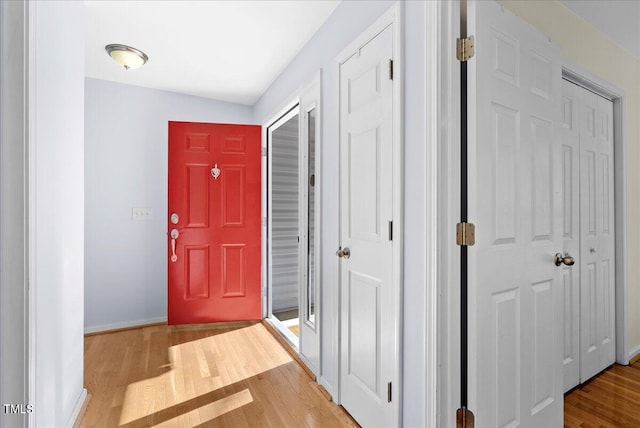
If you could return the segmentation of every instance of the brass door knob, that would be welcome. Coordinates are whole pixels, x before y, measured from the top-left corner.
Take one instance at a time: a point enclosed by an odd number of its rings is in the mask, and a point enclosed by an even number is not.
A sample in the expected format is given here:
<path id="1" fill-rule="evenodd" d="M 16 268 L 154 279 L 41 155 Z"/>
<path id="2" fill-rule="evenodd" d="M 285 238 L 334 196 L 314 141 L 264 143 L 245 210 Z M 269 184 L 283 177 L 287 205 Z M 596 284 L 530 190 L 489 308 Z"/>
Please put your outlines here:
<path id="1" fill-rule="evenodd" d="M 560 266 L 561 264 L 565 264 L 566 266 L 570 266 L 574 265 L 575 261 L 575 259 L 566 252 L 565 252 L 564 256 L 560 253 L 556 253 L 555 258 L 555 264 L 556 266 Z"/>
<path id="2" fill-rule="evenodd" d="M 350 258 L 350 249 L 347 247 L 343 248 L 345 249 L 339 248 L 338 251 L 336 253 L 337 256 L 341 258 L 348 259 Z"/>

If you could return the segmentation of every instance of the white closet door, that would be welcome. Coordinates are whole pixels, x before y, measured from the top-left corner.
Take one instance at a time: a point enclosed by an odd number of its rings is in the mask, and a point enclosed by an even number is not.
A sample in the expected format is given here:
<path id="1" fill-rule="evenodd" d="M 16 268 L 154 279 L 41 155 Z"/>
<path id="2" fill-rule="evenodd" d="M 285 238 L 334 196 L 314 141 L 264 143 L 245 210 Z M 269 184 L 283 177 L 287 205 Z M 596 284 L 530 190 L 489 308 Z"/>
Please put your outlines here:
<path id="1" fill-rule="evenodd" d="M 584 89 L 580 89 L 579 119 L 580 123 L 580 221 L 581 225 L 580 244 L 580 280 L 581 359 L 580 380 L 584 382 L 610 365 L 615 361 L 615 321 L 614 317 L 615 299 L 615 254 L 613 164 L 613 106 L 611 102 Z"/>
<path id="2" fill-rule="evenodd" d="M 564 269 L 564 357 L 564 390 L 567 391 L 602 371 L 615 361 L 615 263 L 613 145 L 613 103 L 569 81 L 563 81 L 562 113 L 563 157 L 563 224 L 564 248 L 576 257 L 576 269 Z"/>
<path id="3" fill-rule="evenodd" d="M 564 339 L 563 360 L 564 392 L 580 384 L 580 258 L 580 137 L 579 114 L 579 87 L 564 80 L 562 84 L 562 119 L 561 123 L 562 143 L 562 177 L 563 199 L 563 250 L 576 257 L 576 265 L 572 267 L 563 266 L 562 271 L 564 323 L 563 335 Z"/>

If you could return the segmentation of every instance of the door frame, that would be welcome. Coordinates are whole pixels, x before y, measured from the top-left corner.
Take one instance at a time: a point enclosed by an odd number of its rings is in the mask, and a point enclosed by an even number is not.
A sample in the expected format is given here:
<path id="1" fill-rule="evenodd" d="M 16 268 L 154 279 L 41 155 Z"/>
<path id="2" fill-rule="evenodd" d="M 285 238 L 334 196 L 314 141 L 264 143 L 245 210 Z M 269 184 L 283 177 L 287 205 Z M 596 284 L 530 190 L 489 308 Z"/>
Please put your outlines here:
<path id="1" fill-rule="evenodd" d="M 403 265 L 403 210 L 404 196 L 403 192 L 404 162 L 404 116 L 403 95 L 404 85 L 403 16 L 404 8 L 402 2 L 397 2 L 351 42 L 336 56 L 334 68 L 336 77 L 340 75 L 340 67 L 363 46 L 391 25 L 393 33 L 393 91 L 392 102 L 393 114 L 392 118 L 393 136 L 392 149 L 393 155 L 392 190 L 393 194 L 392 209 L 394 236 L 392 243 L 393 289 L 393 317 L 395 324 L 395 337 L 393 349 L 395 364 L 392 381 L 393 385 L 393 396 L 398 398 L 393 400 L 393 419 L 400 427 L 402 423 L 402 395 L 403 391 L 402 376 L 402 329 Z M 341 403 L 340 357 L 342 353 L 340 333 L 342 320 L 341 318 L 340 297 L 339 289 L 334 295 L 334 306 L 332 316 L 338 321 L 334 327 L 334 346 L 337 351 L 333 356 L 334 371 L 336 375 L 334 400 L 337 404 Z M 338 126 L 340 130 L 340 113 L 338 109 Z M 340 230 L 336 239 L 340 242 Z M 338 179 L 338 187 L 342 179 Z M 338 287 L 342 286 L 338 280 Z"/>
<path id="2" fill-rule="evenodd" d="M 615 318 L 616 362 L 623 365 L 629 364 L 629 360 L 636 354 L 640 353 L 640 346 L 632 350 L 627 350 L 628 315 L 626 303 L 628 296 L 627 259 L 627 215 L 626 211 L 627 203 L 627 186 L 625 157 L 626 153 L 625 136 L 625 124 L 624 109 L 626 100 L 624 91 L 612 84 L 598 77 L 589 71 L 567 59 L 563 58 L 561 77 L 613 102 L 614 162 L 614 203 L 615 237 Z"/>
<path id="3" fill-rule="evenodd" d="M 455 413 L 459 403 L 460 388 L 459 351 L 459 311 L 460 299 L 458 287 L 450 284 L 459 284 L 459 249 L 455 242 L 455 228 L 457 215 L 460 209 L 459 195 L 460 181 L 460 115 L 458 101 L 460 97 L 460 82 L 459 63 L 456 58 L 456 38 L 460 35 L 461 6 L 466 0 L 453 0 L 441 4 L 437 16 L 439 23 L 439 38 L 433 49 L 440 61 L 437 82 L 441 88 L 437 93 L 439 108 L 439 123 L 447 123 L 438 130 L 438 158 L 440 162 L 437 179 L 440 183 L 437 204 L 429 207 L 428 216 L 436 216 L 439 229 L 448 233 L 442 233 L 438 243 L 437 265 L 439 286 L 436 307 L 439 328 L 436 334 L 437 351 L 426 350 L 426 356 L 436 358 L 438 389 L 435 406 L 437 423 L 433 426 L 455 426 Z M 616 303 L 616 362 L 625 365 L 629 364 L 629 360 L 640 353 L 640 347 L 627 350 L 628 312 L 625 303 L 628 297 L 627 252 L 627 187 L 626 168 L 624 160 L 626 149 L 625 131 L 627 127 L 625 114 L 626 96 L 624 91 L 596 76 L 585 68 L 571 62 L 561 53 L 562 76 L 612 100 L 614 104 L 614 181 L 616 236 Z"/>
<path id="4" fill-rule="evenodd" d="M 319 90 L 316 102 L 317 112 L 316 175 L 322 176 L 322 148 L 324 144 L 322 140 L 323 132 L 322 127 L 324 111 L 322 109 L 322 69 L 315 72 L 284 99 L 262 124 L 262 222 L 262 317 L 265 321 L 271 315 L 272 297 L 269 288 L 271 274 L 270 270 L 269 237 L 271 233 L 271 219 L 269 213 L 269 193 L 271 186 L 271 158 L 269 154 L 272 144 L 269 140 L 269 128 L 289 115 L 294 109 L 298 109 L 299 119 L 304 113 L 304 96 L 313 85 L 317 85 Z M 323 242 L 322 229 L 323 214 L 322 177 L 318 183 L 317 181 L 317 202 L 316 213 L 317 217 L 316 244 L 317 279 L 316 290 L 316 300 L 319 362 L 315 372 L 317 382 L 329 391 L 330 387 L 323 379 L 322 374 L 324 365 L 323 356 L 322 324 L 323 316 L 323 289 L 321 268 L 322 264 L 322 253 Z M 314 366 L 302 352 L 300 337 L 298 337 L 298 346 L 293 346 L 294 342 L 286 330 L 282 335 L 295 350 L 302 361 L 312 372 Z M 298 300 L 299 316 L 299 323 L 303 322 L 303 306 L 305 294 L 305 290 L 300 287 Z M 299 132 L 299 149 L 302 150 L 303 139 Z M 303 171 L 300 164 L 298 170 L 300 176 Z M 304 263 L 301 257 L 299 264 Z M 305 226 L 301 222 L 299 228 Z"/>
<path id="5" fill-rule="evenodd" d="M 295 336 L 284 327 L 279 320 L 275 321 L 271 318 L 272 312 L 272 290 L 269 288 L 272 283 L 272 256 L 269 243 L 272 235 L 272 216 L 269 215 L 271 203 L 270 192 L 272 188 L 272 174 L 271 176 L 273 158 L 269 155 L 273 147 L 273 141 L 269 138 L 270 128 L 278 124 L 279 126 L 283 125 L 296 116 L 300 114 L 299 98 L 297 97 L 290 102 L 276 115 L 266 122 L 262 127 L 263 145 L 262 160 L 265 166 L 263 173 L 262 195 L 263 199 L 263 233 L 264 247 L 262 268 L 263 272 L 262 290 L 263 298 L 262 317 L 276 325 L 277 329 L 280 333 L 299 354 L 299 340 L 297 345 Z M 298 297 L 298 310 L 300 310 L 299 304 L 300 300 Z M 298 173 L 300 172 L 300 168 L 298 164 Z"/>
<path id="6" fill-rule="evenodd" d="M 290 95 L 287 99 L 275 113 L 268 116 L 268 119 L 264 121 L 261 127 L 262 137 L 262 183 L 261 188 L 262 202 L 262 319 L 268 318 L 272 303 L 268 287 L 270 282 L 269 255 L 269 246 L 268 242 L 270 234 L 269 200 L 270 178 L 270 159 L 268 155 L 269 148 L 268 133 L 269 127 L 273 125 L 299 104 L 299 97 L 296 95 Z"/>

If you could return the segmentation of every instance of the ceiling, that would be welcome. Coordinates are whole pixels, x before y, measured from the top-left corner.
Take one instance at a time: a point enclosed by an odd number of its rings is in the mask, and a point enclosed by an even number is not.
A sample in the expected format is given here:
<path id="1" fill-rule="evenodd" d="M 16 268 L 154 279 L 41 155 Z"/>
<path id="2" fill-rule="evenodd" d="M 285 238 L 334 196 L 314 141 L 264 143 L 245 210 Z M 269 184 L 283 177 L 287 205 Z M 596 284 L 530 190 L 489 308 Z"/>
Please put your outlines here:
<path id="1" fill-rule="evenodd" d="M 253 106 L 271 84 L 315 33 L 339 4 L 340 0 L 274 0 L 214 1 L 87 1 L 85 3 L 86 36 L 85 55 L 85 73 L 88 77 L 153 88 Z M 566 6 L 634 55 L 640 57 L 640 0 L 559 0 Z M 127 44 L 143 51 L 151 58 L 143 68 L 127 71 L 121 68 L 107 56 L 103 46 L 112 43 Z"/>
<path id="2" fill-rule="evenodd" d="M 340 0 L 274 1 L 224 1 L 85 1 L 85 74 L 89 77 L 249 105 L 253 105 L 320 27 L 338 5 Z M 145 67 L 127 71 L 120 67 L 107 56 L 104 46 L 111 43 L 127 44 L 141 50 L 150 57 Z"/>
<path id="3" fill-rule="evenodd" d="M 596 28 L 607 35 L 615 42 L 637 57 L 640 57 L 640 0 L 611 0 L 605 1 L 583 0 L 561 0 L 562 3 L 576 14 L 592 24 Z"/>

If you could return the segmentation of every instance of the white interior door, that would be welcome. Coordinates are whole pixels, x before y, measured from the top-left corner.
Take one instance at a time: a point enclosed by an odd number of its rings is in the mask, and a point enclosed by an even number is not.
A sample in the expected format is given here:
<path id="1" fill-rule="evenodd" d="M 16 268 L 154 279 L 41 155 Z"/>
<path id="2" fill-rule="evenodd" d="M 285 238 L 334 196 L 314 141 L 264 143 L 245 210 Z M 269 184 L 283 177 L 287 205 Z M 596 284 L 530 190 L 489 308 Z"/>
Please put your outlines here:
<path id="1" fill-rule="evenodd" d="M 615 269 L 613 142 L 613 103 L 575 84 L 565 80 L 562 84 L 563 92 L 562 100 L 564 211 L 564 233 L 565 249 L 577 255 L 577 270 L 565 269 L 565 343 L 564 390 L 568 391 L 603 370 L 615 361 Z"/>
<path id="2" fill-rule="evenodd" d="M 562 145 L 563 220 L 563 248 L 570 254 L 576 256 L 576 265 L 572 267 L 562 265 L 563 275 L 563 281 L 564 349 L 563 362 L 564 392 L 568 391 L 580 383 L 580 264 L 583 260 L 580 256 L 580 155 L 579 118 L 577 106 L 578 102 L 576 96 L 577 87 L 563 80 L 561 109 L 562 115 L 561 125 Z"/>
<path id="3" fill-rule="evenodd" d="M 580 337 L 581 358 L 580 379 L 584 382 L 615 362 L 615 244 L 614 217 L 613 142 L 613 102 L 580 88 L 579 114 L 580 126 L 580 219 L 581 226 L 580 241 L 580 276 L 581 280 L 580 295 L 581 332 Z"/>
<path id="4" fill-rule="evenodd" d="M 301 264 L 299 284 L 301 288 L 300 293 L 300 345 L 299 350 L 301 357 L 316 376 L 320 376 L 320 302 L 320 271 L 319 267 L 320 208 L 320 134 L 320 74 L 302 93 L 300 99 L 300 159 L 299 163 L 300 167 L 299 211 L 300 215 L 300 260 Z"/>
<path id="5" fill-rule="evenodd" d="M 558 49 L 542 34 L 519 18 L 492 1 L 473 1 L 468 4 L 468 33 L 475 37 L 475 56 L 469 60 L 469 78 L 470 220 L 476 223 L 476 244 L 469 251 L 469 409 L 474 412 L 478 427 L 508 426 L 535 427 L 562 426 L 563 405 L 562 344 L 562 269 L 554 264 L 554 255 L 562 250 L 562 200 L 559 128 L 561 70 Z"/>
<path id="6" fill-rule="evenodd" d="M 341 260 L 340 278 L 340 400 L 345 409 L 363 426 L 394 426 L 393 403 L 389 403 L 388 386 L 394 377 L 396 323 L 393 307 L 393 252 L 389 228 L 393 210 L 393 162 L 392 103 L 393 85 L 388 72 L 389 62 L 393 57 L 393 31 L 390 25 L 340 65 L 340 237 L 341 251 L 348 252 Z"/>

